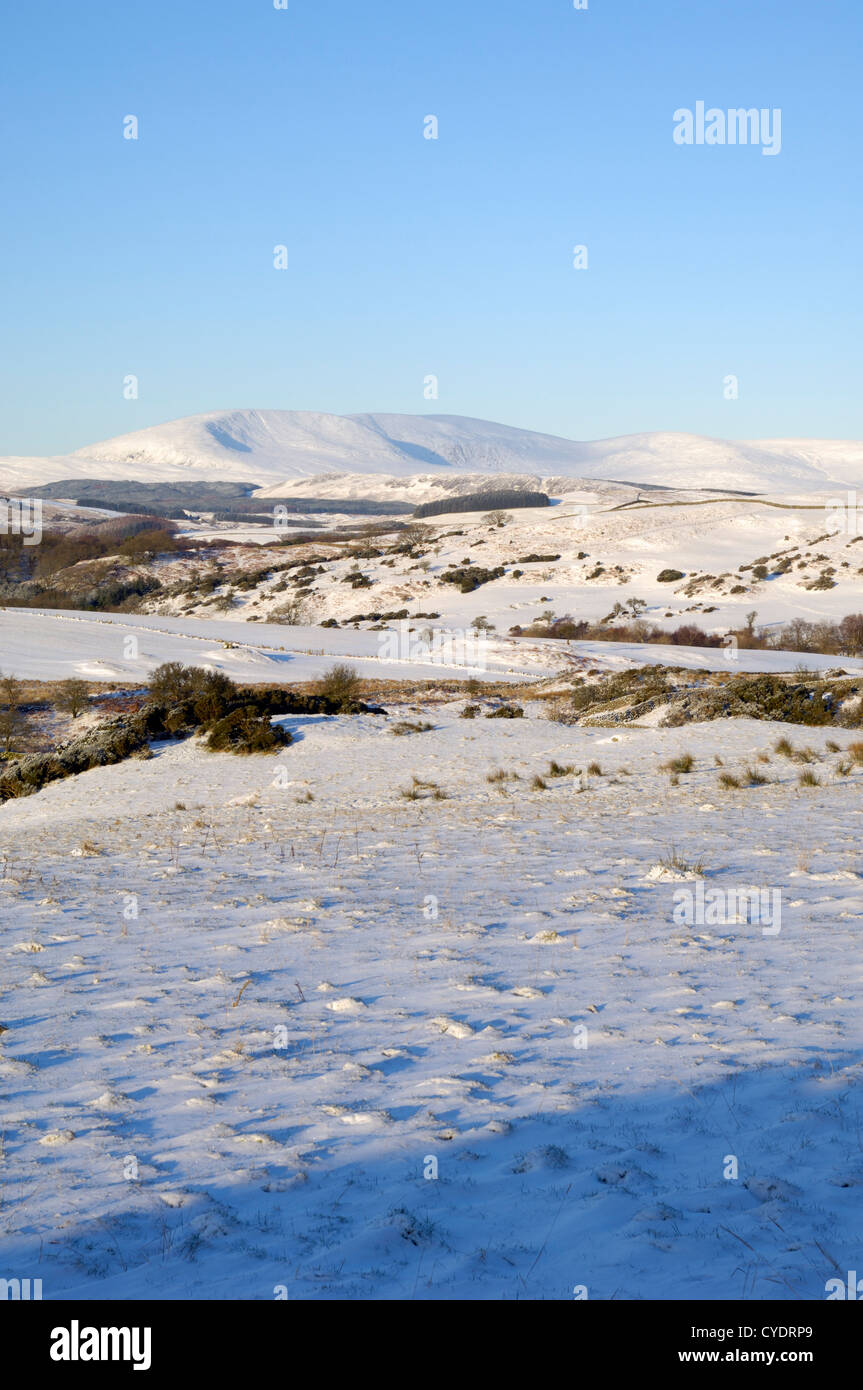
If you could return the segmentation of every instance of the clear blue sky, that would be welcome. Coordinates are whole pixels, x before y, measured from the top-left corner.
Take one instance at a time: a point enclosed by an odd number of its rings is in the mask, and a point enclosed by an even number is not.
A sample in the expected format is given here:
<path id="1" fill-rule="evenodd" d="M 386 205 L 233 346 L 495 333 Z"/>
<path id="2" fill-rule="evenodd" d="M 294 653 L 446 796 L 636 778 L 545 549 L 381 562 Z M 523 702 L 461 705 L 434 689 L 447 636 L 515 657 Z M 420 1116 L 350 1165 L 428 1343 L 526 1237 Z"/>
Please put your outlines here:
<path id="1" fill-rule="evenodd" d="M 3 316 L 0 454 L 64 452 L 104 437 L 194 412 L 235 407 L 466 414 L 584 439 L 652 429 L 686 430 L 735 438 L 800 435 L 861 438 L 861 0 L 590 0 L 587 12 L 561 0 L 296 0 L 280 12 L 267 0 L 89 0 L 86 4 L 8 7 L 0 44 Z M 674 110 L 707 106 L 782 108 L 782 154 L 767 158 L 758 147 L 677 147 L 672 138 Z M 573 244 L 589 246 L 589 270 L 572 269 Z M 139 116 L 139 140 L 123 140 L 123 116 Z M 289 270 L 273 269 L 274 245 L 289 246 Z M 123 377 L 138 375 L 139 400 L 123 400 Z M 739 400 L 723 399 L 723 377 L 739 377 Z M 423 399 L 425 375 L 438 375 L 439 400 Z M 439 117 L 439 140 L 423 139 L 423 118 Z"/>

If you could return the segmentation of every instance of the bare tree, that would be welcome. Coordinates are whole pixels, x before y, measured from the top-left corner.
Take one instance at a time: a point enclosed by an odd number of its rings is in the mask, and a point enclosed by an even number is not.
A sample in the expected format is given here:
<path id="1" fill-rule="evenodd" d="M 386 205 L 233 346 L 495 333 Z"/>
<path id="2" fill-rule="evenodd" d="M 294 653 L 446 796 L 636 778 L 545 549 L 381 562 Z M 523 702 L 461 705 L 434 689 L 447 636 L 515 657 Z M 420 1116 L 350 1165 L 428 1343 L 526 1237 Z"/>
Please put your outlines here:
<path id="1" fill-rule="evenodd" d="M 0 676 L 0 743 L 3 749 L 3 756 L 8 758 L 25 723 L 21 707 L 23 695 L 21 684 L 14 676 Z"/>
<path id="2" fill-rule="evenodd" d="M 68 678 L 60 683 L 55 700 L 56 707 L 63 712 L 69 714 L 75 719 L 88 706 L 89 698 L 89 688 L 85 681 L 75 678 Z"/>

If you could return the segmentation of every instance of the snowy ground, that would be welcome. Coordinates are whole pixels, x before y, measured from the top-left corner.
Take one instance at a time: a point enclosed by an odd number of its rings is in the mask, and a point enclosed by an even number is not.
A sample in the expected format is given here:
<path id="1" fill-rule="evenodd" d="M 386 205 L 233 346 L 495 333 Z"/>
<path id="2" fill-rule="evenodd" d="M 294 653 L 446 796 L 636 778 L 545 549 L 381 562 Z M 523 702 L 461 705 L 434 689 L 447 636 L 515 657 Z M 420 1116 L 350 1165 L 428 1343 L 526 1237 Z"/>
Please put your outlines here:
<path id="1" fill-rule="evenodd" d="M 668 730 L 566 729 L 540 719 L 461 721 L 454 706 L 425 712 L 435 730 L 397 739 L 383 718 L 286 719 L 299 740 L 276 758 L 209 755 L 190 743 L 157 747 L 155 759 L 92 771 L 0 808 L 0 1071 L 4 1093 L 0 1273 L 42 1278 L 45 1297 L 271 1299 L 280 1288 L 292 1299 L 568 1299 L 579 1285 L 594 1299 L 823 1299 L 826 1280 L 859 1267 L 861 1224 L 861 769 L 839 778 L 825 732 L 741 721 Z M 744 920 L 686 926 L 672 920 L 678 880 L 655 875 L 672 846 L 690 863 L 703 854 L 707 888 L 771 887 L 783 894 L 780 932 Z M 718 787 L 715 754 L 733 771 L 770 748 L 780 732 L 813 746 L 821 787 L 800 789 L 797 766 L 770 754 L 769 785 L 725 793 Z M 549 779 L 547 791 L 530 787 L 551 759 L 604 773 Z M 675 788 L 659 764 L 687 748 L 697 761 Z M 414 778 L 438 784 L 448 799 L 401 797 Z M 496 767 L 521 779 L 487 782 Z"/>
<path id="2" fill-rule="evenodd" d="M 0 609 L 0 673 L 32 680 L 56 680 L 74 676 L 93 680 L 144 680 L 161 662 L 176 661 L 222 670 L 237 680 L 276 683 L 318 679 L 335 661 L 349 661 L 365 678 L 430 680 L 446 676 L 517 680 L 574 669 L 614 670 L 623 667 L 658 664 L 732 673 L 792 671 L 800 665 L 812 670 L 841 669 L 851 672 L 863 670 L 863 660 L 807 653 L 691 647 L 656 644 L 589 642 L 564 643 L 540 639 L 511 639 L 494 634 L 480 641 L 464 629 L 439 629 L 444 635 L 425 643 L 421 635 L 427 624 L 417 623 L 413 634 L 395 624 L 384 631 L 250 624 L 227 618 L 198 619 L 27 609 Z"/>

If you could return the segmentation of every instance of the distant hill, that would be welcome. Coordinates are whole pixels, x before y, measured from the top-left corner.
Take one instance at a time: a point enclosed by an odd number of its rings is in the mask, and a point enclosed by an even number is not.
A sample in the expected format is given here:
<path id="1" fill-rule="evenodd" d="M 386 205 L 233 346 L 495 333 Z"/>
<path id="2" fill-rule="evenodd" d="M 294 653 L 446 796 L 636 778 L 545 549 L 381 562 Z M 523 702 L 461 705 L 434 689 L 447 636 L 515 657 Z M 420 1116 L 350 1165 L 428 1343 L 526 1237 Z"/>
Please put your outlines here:
<path id="1" fill-rule="evenodd" d="M 306 412 L 243 409 L 195 415 L 114 438 L 57 458 L 0 458 L 0 491 L 80 477 L 172 483 L 228 480 L 263 486 L 271 496 L 303 479 L 345 474 L 400 478 L 421 474 L 442 479 L 468 474 L 607 479 L 646 485 L 762 492 L 794 492 L 854 487 L 863 475 L 863 442 L 784 440 L 736 442 L 678 433 L 646 433 L 590 442 L 580 442 L 461 416 L 371 414 L 343 416 Z"/>

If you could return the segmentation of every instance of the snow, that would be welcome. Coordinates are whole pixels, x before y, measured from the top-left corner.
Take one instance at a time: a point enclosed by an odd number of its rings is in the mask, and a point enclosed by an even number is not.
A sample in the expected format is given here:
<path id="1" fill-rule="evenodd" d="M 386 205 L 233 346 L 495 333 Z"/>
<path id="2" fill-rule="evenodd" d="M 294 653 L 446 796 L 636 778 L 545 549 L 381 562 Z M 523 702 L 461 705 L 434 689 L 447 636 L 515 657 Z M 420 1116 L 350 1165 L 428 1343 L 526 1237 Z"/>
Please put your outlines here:
<path id="1" fill-rule="evenodd" d="M 434 731 L 397 740 L 380 717 L 286 718 L 298 741 L 275 757 L 209 755 L 192 742 L 157 746 L 155 758 L 92 771 L 0 808 L 0 1008 L 5 1160 L 0 1229 L 4 1266 L 43 1278 L 45 1298 L 368 1299 L 567 1299 L 582 1285 L 593 1299 L 823 1299 L 826 1280 L 859 1264 L 861 963 L 860 769 L 834 779 L 824 730 L 806 729 L 824 785 L 800 790 L 794 765 L 771 755 L 770 785 L 727 794 L 717 789 L 715 754 L 731 769 L 750 763 L 788 727 L 737 721 L 669 730 L 563 728 L 540 719 L 461 722 L 458 704 L 428 710 Z M 754 883 L 782 889 L 782 930 L 774 936 L 747 922 L 680 927 L 671 915 L 678 884 L 649 876 L 673 848 L 688 863 L 704 855 L 705 886 L 727 890 Z M 530 789 L 551 758 L 583 768 L 597 759 L 605 775 L 560 778 Z M 686 747 L 695 770 L 673 787 L 658 765 Z M 402 797 L 412 778 L 439 784 L 447 799 Z M 486 782 L 495 767 L 517 772 L 520 781 Z"/>
<path id="2" fill-rule="evenodd" d="M 623 728 L 558 726 L 519 693 L 523 720 L 460 719 L 464 701 L 394 706 L 391 717 L 284 717 L 296 741 L 273 756 L 210 755 L 194 740 L 156 744 L 152 758 L 94 770 L 0 807 L 0 1077 L 3 1093 L 2 1269 L 42 1279 L 46 1299 L 568 1299 L 583 1285 L 592 1299 L 823 1299 L 826 1281 L 860 1266 L 861 965 L 863 767 L 845 760 L 854 732 L 734 720 L 660 729 L 661 709 Z M 279 571 L 219 614 L 189 595 L 165 597 L 202 557 L 168 556 L 149 613 L 0 608 L 0 672 L 39 681 L 75 675 L 139 685 L 169 659 L 217 668 L 242 681 L 302 682 L 347 659 L 367 678 L 522 680 L 659 663 L 724 673 L 863 667 L 862 660 L 776 651 L 509 638 L 546 609 L 599 620 L 619 601 L 642 599 L 649 622 L 724 630 L 755 608 L 761 625 L 863 610 L 858 537 L 824 535 L 825 492 L 791 472 L 765 499 L 710 499 L 675 490 L 634 507 L 635 488 L 587 479 L 554 490 L 555 507 L 518 513 L 499 531 L 473 513 L 434 518 L 424 568 L 411 556 L 364 558 L 369 590 L 345 584 L 352 559 L 327 560 L 308 600 L 317 619 L 408 607 L 442 615 L 379 631 L 280 624 Z M 321 417 L 275 422 L 231 420 L 257 479 L 290 496 L 285 459 L 292 437 L 304 467 L 325 436 L 362 495 L 433 496 L 435 471 L 398 476 L 398 443 L 445 449 L 519 469 L 531 461 L 498 435 L 369 416 L 326 430 Z M 761 445 L 757 466 L 841 470 L 856 447 Z M 183 455 L 175 432 L 152 444 L 153 478 L 197 468 L 198 423 Z M 439 575 L 466 558 L 508 574 L 465 595 Z M 748 918 L 738 907 L 750 887 L 781 895 L 781 929 Z M 792 548 L 806 563 L 760 583 L 738 567 Z M 798 764 L 772 751 L 780 734 L 810 748 L 818 785 L 801 786 Z M 676 909 L 686 892 L 735 906 L 682 924 Z M 476 659 L 460 644 L 479 615 L 496 625 Z M 759 766 L 768 784 L 725 790 L 718 778 Z M 251 546 L 221 553 L 231 569 L 258 569 L 262 555 Z M 371 448 L 392 472 L 361 476 L 352 450 Z M 456 639 L 435 662 L 421 633 L 428 624 Z M 674 784 L 662 765 L 688 751 L 695 765 Z M 395 738 L 392 723 L 405 717 L 431 730 Z M 132 463 L 107 449 L 103 466 L 127 477 Z M 562 477 L 551 444 L 538 477 Z M 829 563 L 836 588 L 805 587 Z M 648 457 L 643 439 L 613 459 Z M 656 577 L 669 565 L 686 576 L 668 585 Z M 560 555 L 555 562 L 519 562 L 529 552 Z M 208 431 L 215 459 L 233 447 Z M 674 464 L 673 439 L 652 458 Z M 446 475 L 457 492 L 471 474 Z"/>
<path id="3" fill-rule="evenodd" d="M 346 416 L 300 411 L 239 409 L 207 412 L 139 430 L 51 459 L 7 458 L 0 460 L 0 487 L 14 488 L 76 477 L 194 482 L 196 478 L 277 483 L 335 473 L 403 477 L 426 471 L 448 477 L 454 474 L 562 475 L 676 487 L 781 491 L 856 485 L 863 459 L 863 443 L 829 440 L 724 441 L 685 433 L 650 432 L 597 441 L 580 442 L 463 416 L 370 414 Z"/>
<path id="4" fill-rule="evenodd" d="M 539 639 L 519 640 L 492 635 L 486 642 L 462 646 L 459 632 L 424 650 L 421 638 L 389 626 L 382 632 L 243 622 L 229 619 L 198 619 L 56 610 L 0 609 L 0 673 L 30 680 L 58 680 L 73 676 L 98 681 L 132 680 L 144 683 L 149 673 L 164 662 L 176 661 L 223 671 L 237 681 L 283 683 L 318 679 L 337 661 L 349 661 L 363 677 L 385 680 L 485 677 L 513 681 L 581 668 L 606 671 L 645 665 L 674 665 L 690 669 L 731 673 L 782 672 L 796 669 L 863 671 L 863 660 L 805 653 L 608 642 L 561 642 Z"/>

